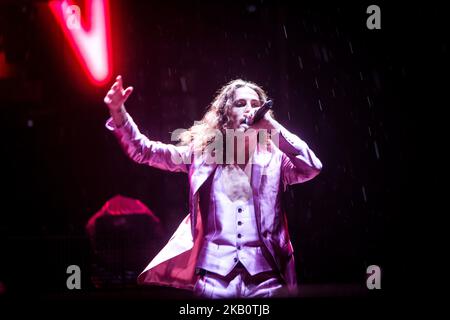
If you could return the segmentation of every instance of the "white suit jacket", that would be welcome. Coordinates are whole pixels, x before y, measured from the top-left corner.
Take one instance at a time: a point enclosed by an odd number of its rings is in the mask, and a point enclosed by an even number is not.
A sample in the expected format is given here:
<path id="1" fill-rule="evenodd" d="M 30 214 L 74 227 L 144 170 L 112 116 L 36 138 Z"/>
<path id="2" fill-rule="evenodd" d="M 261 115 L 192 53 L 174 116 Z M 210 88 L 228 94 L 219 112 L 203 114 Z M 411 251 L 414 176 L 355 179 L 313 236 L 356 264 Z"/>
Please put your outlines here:
<path id="1" fill-rule="evenodd" d="M 150 140 L 141 133 L 131 117 L 127 113 L 127 120 L 121 128 L 116 128 L 111 118 L 106 125 L 108 129 L 112 130 L 123 148 L 130 158 L 139 163 L 165 170 L 176 172 L 184 172 L 188 174 L 190 187 L 189 198 L 189 213 L 165 246 L 138 277 L 138 284 L 156 284 L 192 290 L 197 278 L 195 273 L 196 259 L 202 244 L 203 229 L 199 203 L 199 189 L 213 171 L 217 164 L 210 164 L 204 157 L 193 155 L 190 146 L 177 146 Z M 257 147 L 253 155 L 251 182 L 254 197 L 255 211 L 259 234 L 265 250 L 283 278 L 291 292 L 295 292 L 297 285 L 292 245 L 289 237 L 286 217 L 281 204 L 281 193 L 285 190 L 287 185 L 305 182 L 315 177 L 321 170 L 322 164 L 305 142 L 295 135 L 283 128 L 280 132 L 279 139 L 279 145 L 270 149 Z M 184 163 L 179 159 L 191 159 L 190 163 Z"/>

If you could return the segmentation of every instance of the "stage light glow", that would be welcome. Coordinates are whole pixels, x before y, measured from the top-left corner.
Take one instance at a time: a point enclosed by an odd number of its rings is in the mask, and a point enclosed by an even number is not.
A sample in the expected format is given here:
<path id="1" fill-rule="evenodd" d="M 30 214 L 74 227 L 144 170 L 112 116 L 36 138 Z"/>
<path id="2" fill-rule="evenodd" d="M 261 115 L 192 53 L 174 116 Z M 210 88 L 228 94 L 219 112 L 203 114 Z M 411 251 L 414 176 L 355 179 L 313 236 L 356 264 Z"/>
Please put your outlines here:
<path id="1" fill-rule="evenodd" d="M 108 0 L 85 0 L 86 10 L 84 13 L 87 24 L 83 24 L 81 17 L 83 14 L 78 6 L 72 2 L 65 1 L 50 1 L 49 4 L 51 11 L 56 19 L 66 38 L 70 44 L 84 70 L 92 82 L 97 85 L 102 85 L 109 81 L 112 73 L 111 44 L 109 18 L 109 5 Z"/>

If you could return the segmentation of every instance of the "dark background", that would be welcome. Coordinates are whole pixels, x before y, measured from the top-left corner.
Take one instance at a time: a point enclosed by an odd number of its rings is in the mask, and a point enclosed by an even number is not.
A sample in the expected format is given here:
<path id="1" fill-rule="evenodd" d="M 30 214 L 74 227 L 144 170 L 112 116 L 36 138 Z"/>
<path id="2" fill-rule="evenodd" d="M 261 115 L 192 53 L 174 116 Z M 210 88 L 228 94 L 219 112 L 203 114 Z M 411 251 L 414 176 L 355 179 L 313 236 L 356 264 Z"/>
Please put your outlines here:
<path id="1" fill-rule="evenodd" d="M 366 8 L 373 3 L 341 4 L 256 1 L 205 2 L 201 1 L 115 1 L 111 2 L 113 73 L 123 75 L 125 86 L 133 85 L 135 89 L 126 107 L 144 133 L 152 139 L 170 143 L 170 133 L 177 128 L 188 128 L 195 120 L 199 120 L 218 89 L 232 79 L 241 78 L 259 83 L 274 101 L 276 118 L 287 128 L 305 140 L 325 165 L 322 173 L 312 181 L 291 187 L 286 194 L 289 226 L 296 255 L 299 283 L 307 285 L 328 285 L 331 291 L 321 293 L 327 295 L 341 294 L 340 286 L 352 285 L 365 289 L 366 268 L 374 263 L 382 268 L 382 293 L 405 292 L 403 284 L 410 281 L 404 274 L 412 265 L 406 254 L 411 250 L 409 221 L 413 219 L 418 193 L 414 186 L 417 176 L 428 172 L 414 166 L 410 160 L 425 152 L 415 139 L 421 134 L 416 129 L 417 75 L 426 71 L 440 72 L 436 61 L 448 54 L 448 42 L 444 36 L 444 16 L 441 9 L 431 5 L 418 8 L 411 5 L 377 3 L 381 9 L 382 30 L 368 30 Z M 141 200 L 161 219 L 165 232 L 160 244 L 165 243 L 187 212 L 188 183 L 185 174 L 168 173 L 134 163 L 126 157 L 113 136 L 104 126 L 109 114 L 102 100 L 110 86 L 97 87 L 89 83 L 48 9 L 45 1 L 2 1 L 0 7 L 0 51 L 5 54 L 7 63 L 16 69 L 15 74 L 0 79 L 0 113 L 2 145 L 2 186 L 0 279 L 9 295 L 35 293 L 41 296 L 61 296 L 72 294 L 65 286 L 67 265 L 75 264 L 81 266 L 84 291 L 95 291 L 90 279 L 91 261 L 89 244 L 84 228 L 87 221 L 112 195 L 121 194 Z M 427 79 L 434 82 L 437 90 L 442 85 L 436 77 Z M 357 290 L 355 294 L 365 295 L 368 290 Z"/>

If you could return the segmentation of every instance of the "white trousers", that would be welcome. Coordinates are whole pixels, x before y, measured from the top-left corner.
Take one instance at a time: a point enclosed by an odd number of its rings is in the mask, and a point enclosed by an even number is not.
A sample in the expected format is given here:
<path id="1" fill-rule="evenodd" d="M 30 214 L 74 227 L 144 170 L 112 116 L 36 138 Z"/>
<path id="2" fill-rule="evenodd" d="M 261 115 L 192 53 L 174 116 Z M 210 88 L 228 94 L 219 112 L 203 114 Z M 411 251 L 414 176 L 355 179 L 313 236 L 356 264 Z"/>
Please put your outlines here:
<path id="1" fill-rule="evenodd" d="M 212 299 L 231 298 L 266 298 L 276 296 L 283 291 L 283 282 L 278 274 L 278 273 L 272 271 L 268 272 L 264 272 L 251 276 L 242 265 L 238 265 L 225 277 L 218 274 L 206 271 L 206 273 L 200 276 L 194 287 L 194 294 L 199 297 Z"/>

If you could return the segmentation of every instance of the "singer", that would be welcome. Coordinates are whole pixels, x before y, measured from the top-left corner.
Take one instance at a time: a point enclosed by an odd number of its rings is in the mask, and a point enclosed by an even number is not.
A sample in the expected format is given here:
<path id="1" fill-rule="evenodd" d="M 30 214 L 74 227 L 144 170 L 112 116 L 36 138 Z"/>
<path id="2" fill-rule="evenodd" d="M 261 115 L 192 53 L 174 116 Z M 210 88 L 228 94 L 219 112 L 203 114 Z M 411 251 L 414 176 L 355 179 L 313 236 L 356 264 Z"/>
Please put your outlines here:
<path id="1" fill-rule="evenodd" d="M 205 298 L 240 298 L 281 296 L 296 294 L 297 288 L 293 250 L 289 237 L 286 217 L 282 207 L 281 196 L 287 185 L 305 182 L 317 176 L 322 167 L 321 162 L 303 140 L 290 132 L 275 120 L 271 110 L 254 122 L 256 112 L 267 102 L 267 95 L 262 88 L 251 82 L 240 80 L 233 80 L 220 89 L 202 119 L 180 135 L 178 145 L 152 141 L 142 134 L 125 108 L 124 103 L 133 91 L 133 87 L 123 88 L 122 79 L 119 75 L 104 99 L 111 115 L 105 126 L 114 133 L 120 144 L 131 159 L 137 162 L 169 171 L 187 173 L 190 185 L 189 198 L 189 212 L 167 244 L 138 277 L 138 283 L 160 285 L 192 290 L 197 296 Z M 209 153 L 211 145 L 215 146 L 214 151 Z M 230 140 L 229 133 L 236 133 Z M 236 141 L 243 136 L 245 141 Z"/>

